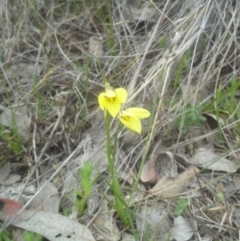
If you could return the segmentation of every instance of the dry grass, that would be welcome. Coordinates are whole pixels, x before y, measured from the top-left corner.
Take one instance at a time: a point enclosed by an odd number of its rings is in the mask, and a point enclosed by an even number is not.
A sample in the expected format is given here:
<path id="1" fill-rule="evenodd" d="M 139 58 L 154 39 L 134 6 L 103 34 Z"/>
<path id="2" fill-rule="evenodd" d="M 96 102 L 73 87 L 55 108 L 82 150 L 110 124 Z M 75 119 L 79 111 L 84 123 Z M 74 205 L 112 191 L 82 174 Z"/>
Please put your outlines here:
<path id="1" fill-rule="evenodd" d="M 239 75 L 240 51 L 239 40 L 240 2 L 236 0 L 190 1 L 186 0 L 172 1 L 144 1 L 143 7 L 148 4 L 153 16 L 149 17 L 149 22 L 139 21 L 127 11 L 123 1 L 104 1 L 60 1 L 13 0 L 0 2 L 0 47 L 1 51 L 0 70 L 0 97 L 2 106 L 11 107 L 25 105 L 31 118 L 31 135 L 19 145 L 23 147 L 21 153 L 16 154 L 5 140 L 1 141 L 5 155 L 0 158 L 2 162 L 10 161 L 16 173 L 21 173 L 23 181 L 27 186 L 30 181 L 37 187 L 43 177 L 50 182 L 64 174 L 68 161 L 80 153 L 87 134 L 93 134 L 94 125 L 101 123 L 98 118 L 97 95 L 103 88 L 104 77 L 108 79 L 113 86 L 124 86 L 129 92 L 130 98 L 127 105 L 142 105 L 152 111 L 151 128 L 147 137 L 143 136 L 135 142 L 125 143 L 125 156 L 121 165 L 125 167 L 125 173 L 131 169 L 137 176 L 139 160 L 147 148 L 149 154 L 156 149 L 159 143 L 173 153 L 182 148 L 187 148 L 197 141 L 193 138 L 185 138 L 187 133 L 197 125 L 203 126 L 202 113 L 214 115 L 218 124 L 222 118 L 224 124 L 219 125 L 217 129 L 208 129 L 208 136 L 218 135 L 219 142 L 213 144 L 216 150 L 223 151 L 231 158 L 239 161 Z M 194 198 L 189 207 L 189 217 L 193 222 L 196 232 L 191 240 L 203 240 L 208 236 L 212 240 L 238 240 L 239 216 L 238 190 L 229 188 L 237 176 L 230 173 L 216 173 L 206 170 L 198 175 L 202 187 L 198 187 L 202 192 L 202 198 Z M 98 57 L 89 54 L 89 42 L 91 38 L 103 44 Z M 219 202 L 216 196 L 220 193 L 216 189 L 219 183 L 223 184 L 222 192 L 225 198 Z M 188 115 L 197 109 L 196 117 L 187 122 Z M 175 203 L 173 199 L 169 213 L 170 218 Z M 63 184 L 58 181 L 58 189 L 61 194 Z M 179 168 L 184 169 L 187 165 L 179 162 Z M 231 88 L 232 80 L 236 81 L 236 88 Z M 120 136 L 126 136 L 126 132 L 122 131 Z M 204 134 L 197 139 L 205 139 Z M 101 149 L 100 137 L 97 140 Z M 191 194 L 183 194 L 184 198 Z M 156 202 L 161 201 L 155 196 Z"/>

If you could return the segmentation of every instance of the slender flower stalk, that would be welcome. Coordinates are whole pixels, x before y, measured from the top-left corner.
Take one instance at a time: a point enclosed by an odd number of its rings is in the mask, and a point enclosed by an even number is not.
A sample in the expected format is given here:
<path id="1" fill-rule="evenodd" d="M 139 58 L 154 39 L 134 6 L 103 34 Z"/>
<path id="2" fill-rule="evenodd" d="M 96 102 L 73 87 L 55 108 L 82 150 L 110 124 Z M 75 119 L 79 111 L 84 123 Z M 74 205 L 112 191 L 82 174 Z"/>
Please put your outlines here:
<path id="1" fill-rule="evenodd" d="M 117 178 L 115 167 L 113 157 L 114 159 L 113 150 L 111 145 L 110 128 L 110 116 L 108 112 L 106 110 L 105 119 L 105 124 L 107 139 L 106 145 L 107 153 L 108 164 L 110 173 L 112 180 L 112 184 L 111 188 L 113 192 L 115 199 L 115 207 L 118 214 L 123 222 L 123 223 L 127 224 L 129 223 L 128 219 L 129 219 L 125 212 L 124 207 L 122 202 L 123 198 L 123 194 L 121 190 L 121 187 L 119 183 L 118 176 Z"/>

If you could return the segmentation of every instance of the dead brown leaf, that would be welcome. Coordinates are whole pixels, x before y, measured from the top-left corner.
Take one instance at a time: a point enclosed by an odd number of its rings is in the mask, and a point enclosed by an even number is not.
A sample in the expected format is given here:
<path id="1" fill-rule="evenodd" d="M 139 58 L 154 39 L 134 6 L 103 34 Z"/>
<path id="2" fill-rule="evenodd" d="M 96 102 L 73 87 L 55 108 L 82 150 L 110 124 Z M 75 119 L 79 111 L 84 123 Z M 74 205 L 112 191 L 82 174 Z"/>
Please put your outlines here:
<path id="1" fill-rule="evenodd" d="M 164 152 L 163 152 L 155 154 L 144 164 L 143 169 L 141 175 L 141 181 L 147 183 L 156 184 L 158 180 L 164 177 L 165 176 L 172 178 L 176 176 L 177 174 L 177 166 L 176 161 L 172 153 L 168 151 Z"/>
<path id="2" fill-rule="evenodd" d="M 150 191 L 149 189 L 149 194 L 160 195 L 160 197 L 167 198 L 171 198 L 179 195 L 180 194 L 190 185 L 193 178 L 196 174 L 196 173 L 200 173 L 198 168 L 194 166 L 190 166 L 190 167 L 176 177 L 174 178 L 170 178 L 166 176 L 164 176 Z"/>

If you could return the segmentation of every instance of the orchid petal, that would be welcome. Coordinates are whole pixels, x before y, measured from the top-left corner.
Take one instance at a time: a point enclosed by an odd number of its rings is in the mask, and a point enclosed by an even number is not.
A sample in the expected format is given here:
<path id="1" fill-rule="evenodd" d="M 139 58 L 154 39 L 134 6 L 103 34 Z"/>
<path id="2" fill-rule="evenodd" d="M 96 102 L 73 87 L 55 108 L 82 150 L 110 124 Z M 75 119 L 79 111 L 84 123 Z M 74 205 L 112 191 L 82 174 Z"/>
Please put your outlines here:
<path id="1" fill-rule="evenodd" d="M 120 111 L 121 107 L 121 103 L 116 101 L 111 101 L 110 99 L 110 101 L 107 99 L 105 99 L 106 103 L 105 101 L 105 107 L 109 113 L 114 119 Z"/>
<path id="2" fill-rule="evenodd" d="M 123 112 L 119 117 L 120 120 L 123 125 L 132 130 L 135 131 L 140 134 L 142 129 L 142 126 L 140 121 L 137 117 L 133 115 L 133 116 L 128 115 L 128 113 L 124 113 L 124 110 Z M 124 115 L 125 114 L 127 115 Z"/>
<path id="3" fill-rule="evenodd" d="M 128 97 L 128 93 L 127 93 L 126 89 L 122 88 L 116 88 L 115 91 L 118 98 L 119 96 L 119 98 L 121 102 L 121 104 L 126 103 Z"/>
<path id="4" fill-rule="evenodd" d="M 113 98 L 117 96 L 117 94 L 113 88 L 109 88 L 105 90 L 105 97 L 109 98 Z"/>
<path id="5" fill-rule="evenodd" d="M 128 114 L 131 113 L 133 114 L 140 119 L 143 119 L 149 117 L 151 115 L 149 111 L 143 108 L 142 108 L 132 107 L 134 108 L 129 108 L 124 111 L 128 112 Z"/>
<path id="6" fill-rule="evenodd" d="M 102 111 L 103 110 L 107 110 L 111 116 L 115 118 L 120 111 L 121 107 L 121 104 L 126 102 L 127 100 L 127 95 L 128 97 L 127 91 L 123 88 L 119 88 L 115 89 L 111 87 L 107 87 L 109 88 L 106 88 L 105 92 L 99 94 L 98 99 L 99 105 Z"/>
<path id="7" fill-rule="evenodd" d="M 106 109 L 104 108 L 105 100 L 105 93 L 100 93 L 98 96 L 98 102 L 101 110 L 102 110 Z"/>

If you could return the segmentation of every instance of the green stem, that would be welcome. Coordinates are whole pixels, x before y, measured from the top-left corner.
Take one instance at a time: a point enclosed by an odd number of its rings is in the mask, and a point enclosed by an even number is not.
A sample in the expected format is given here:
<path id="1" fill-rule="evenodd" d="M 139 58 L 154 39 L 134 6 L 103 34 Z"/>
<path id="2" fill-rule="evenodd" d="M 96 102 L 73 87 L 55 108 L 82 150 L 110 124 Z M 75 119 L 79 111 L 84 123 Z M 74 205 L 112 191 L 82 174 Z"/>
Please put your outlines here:
<path id="1" fill-rule="evenodd" d="M 113 157 L 115 161 L 115 159 L 117 146 L 118 136 L 119 130 L 120 132 L 120 128 L 121 126 L 119 122 L 117 130 L 115 134 L 114 142 L 113 147 L 113 152 L 112 150 L 113 153 Z"/>
<path id="2" fill-rule="evenodd" d="M 107 156 L 109 168 L 110 173 L 112 180 L 111 188 L 113 192 L 115 200 L 115 208 L 120 218 L 123 222 L 124 224 L 128 224 L 128 219 L 125 213 L 125 212 L 123 204 L 123 195 L 121 191 L 121 187 L 118 180 L 114 164 L 114 159 L 113 150 L 111 145 L 110 130 L 110 116 L 108 112 L 106 110 L 105 115 L 105 123 L 107 139 L 106 144 Z"/>
<path id="3" fill-rule="evenodd" d="M 111 146 L 110 129 L 110 116 L 108 112 L 106 110 L 105 115 L 105 125 L 107 138 L 106 147 L 108 163 L 109 168 L 111 177 L 115 176 L 114 175 L 114 164 L 112 158 L 113 157 L 112 152 Z"/>

